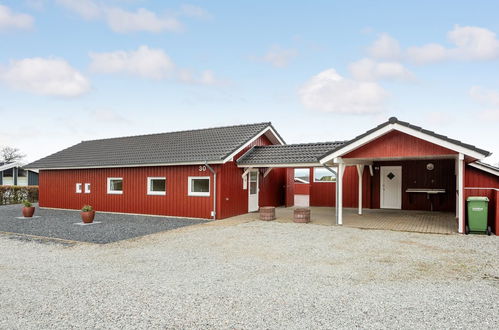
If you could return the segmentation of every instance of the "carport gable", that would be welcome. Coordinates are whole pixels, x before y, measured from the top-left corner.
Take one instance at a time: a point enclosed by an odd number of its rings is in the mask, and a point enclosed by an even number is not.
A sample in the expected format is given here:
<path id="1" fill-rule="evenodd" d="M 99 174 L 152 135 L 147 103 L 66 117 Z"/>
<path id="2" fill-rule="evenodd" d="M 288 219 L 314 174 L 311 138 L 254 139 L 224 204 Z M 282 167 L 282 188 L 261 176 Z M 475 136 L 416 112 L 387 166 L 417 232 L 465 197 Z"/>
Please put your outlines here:
<path id="1" fill-rule="evenodd" d="M 321 156 L 319 161 L 323 164 L 333 162 L 337 157 L 364 159 L 391 158 L 423 158 L 429 156 L 443 158 L 452 158 L 460 154 L 467 156 L 474 159 L 481 159 L 490 155 L 490 152 L 484 150 L 457 140 L 451 139 L 447 137 L 401 121 L 392 116 L 388 121 Z"/>

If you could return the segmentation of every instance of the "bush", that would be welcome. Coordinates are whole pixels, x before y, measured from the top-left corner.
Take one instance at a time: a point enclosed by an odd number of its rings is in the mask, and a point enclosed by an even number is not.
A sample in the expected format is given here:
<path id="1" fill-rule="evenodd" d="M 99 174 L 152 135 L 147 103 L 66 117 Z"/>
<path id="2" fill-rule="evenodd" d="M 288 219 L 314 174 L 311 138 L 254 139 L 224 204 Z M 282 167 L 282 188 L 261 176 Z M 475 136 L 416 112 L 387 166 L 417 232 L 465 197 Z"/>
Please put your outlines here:
<path id="1" fill-rule="evenodd" d="M 38 186 L 0 186 L 0 205 L 11 204 L 19 204 L 25 201 L 32 202 L 38 202 Z"/>
<path id="2" fill-rule="evenodd" d="M 26 200 L 24 201 L 23 202 L 24 206 L 27 207 L 32 207 L 32 203 Z"/>
<path id="3" fill-rule="evenodd" d="M 93 211 L 93 207 L 89 205 L 84 205 L 82 208 L 82 212 L 88 212 Z"/>

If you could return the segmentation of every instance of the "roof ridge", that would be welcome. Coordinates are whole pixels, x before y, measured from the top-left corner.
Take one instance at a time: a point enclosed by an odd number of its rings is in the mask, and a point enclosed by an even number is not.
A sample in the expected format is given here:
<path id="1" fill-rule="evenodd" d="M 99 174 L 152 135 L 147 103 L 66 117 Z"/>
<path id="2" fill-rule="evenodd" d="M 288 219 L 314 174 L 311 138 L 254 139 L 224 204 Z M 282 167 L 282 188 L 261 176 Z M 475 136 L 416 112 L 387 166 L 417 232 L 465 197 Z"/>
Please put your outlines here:
<path id="1" fill-rule="evenodd" d="M 254 146 L 255 148 L 272 147 L 280 147 L 299 146 L 315 145 L 326 144 L 335 144 L 344 143 L 348 141 L 349 140 L 344 140 L 346 141 L 332 141 L 318 142 L 298 143 L 294 144 L 274 145 L 268 145 Z"/>
<path id="2" fill-rule="evenodd" d="M 197 132 L 216 129 L 229 128 L 234 128 L 239 127 L 248 126 L 267 125 L 268 126 L 273 124 L 270 122 L 258 122 L 260 123 L 242 124 L 222 126 L 209 127 L 197 129 L 182 130 L 166 132 L 156 133 L 143 134 L 123 136 L 119 137 L 104 138 L 100 139 L 82 140 L 81 143 L 86 142 L 90 142 L 121 139 L 129 138 L 144 137 L 158 135 L 171 134 L 191 132 Z"/>

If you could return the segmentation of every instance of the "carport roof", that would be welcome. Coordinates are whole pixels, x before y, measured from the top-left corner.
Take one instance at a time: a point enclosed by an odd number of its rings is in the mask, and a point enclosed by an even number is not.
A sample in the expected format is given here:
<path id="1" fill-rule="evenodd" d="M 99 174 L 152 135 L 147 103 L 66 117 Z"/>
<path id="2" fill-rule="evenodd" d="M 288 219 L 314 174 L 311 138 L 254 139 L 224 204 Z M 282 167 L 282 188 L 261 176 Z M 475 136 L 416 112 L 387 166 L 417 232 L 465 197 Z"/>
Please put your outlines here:
<path id="1" fill-rule="evenodd" d="M 344 141 L 336 141 L 334 142 L 325 142 L 298 144 L 263 146 L 256 146 L 252 148 L 241 157 L 239 158 L 237 162 L 239 166 L 257 166 L 264 167 L 264 165 L 274 166 L 278 166 L 278 165 L 286 167 L 293 165 L 320 165 L 318 157 L 331 150 L 345 143 Z"/>

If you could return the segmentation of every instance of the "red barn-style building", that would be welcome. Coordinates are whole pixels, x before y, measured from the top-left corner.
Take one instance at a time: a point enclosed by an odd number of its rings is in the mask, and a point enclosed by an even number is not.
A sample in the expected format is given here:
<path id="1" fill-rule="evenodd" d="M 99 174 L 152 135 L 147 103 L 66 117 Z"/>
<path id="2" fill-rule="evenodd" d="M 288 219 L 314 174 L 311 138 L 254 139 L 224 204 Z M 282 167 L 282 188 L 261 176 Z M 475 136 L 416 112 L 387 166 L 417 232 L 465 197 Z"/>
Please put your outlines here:
<path id="1" fill-rule="evenodd" d="M 404 122 L 392 117 L 388 121 L 349 141 L 297 144 L 287 145 L 270 123 L 263 123 L 109 139 L 86 141 L 39 160 L 26 167 L 39 169 L 40 207 L 78 209 L 85 204 L 91 204 L 97 211 L 221 219 L 257 210 L 263 206 L 293 206 L 296 195 L 308 196 L 304 200 L 311 206 L 336 206 L 336 224 L 342 224 L 343 207 L 357 208 L 360 215 L 363 208 L 438 211 L 455 213 L 459 232 L 465 232 L 465 197 L 472 195 L 488 196 L 490 217 L 499 219 L 499 169 L 478 161 L 490 155 L 487 151 Z M 308 168 L 308 182 L 302 178 L 295 180 L 294 168 Z"/>

